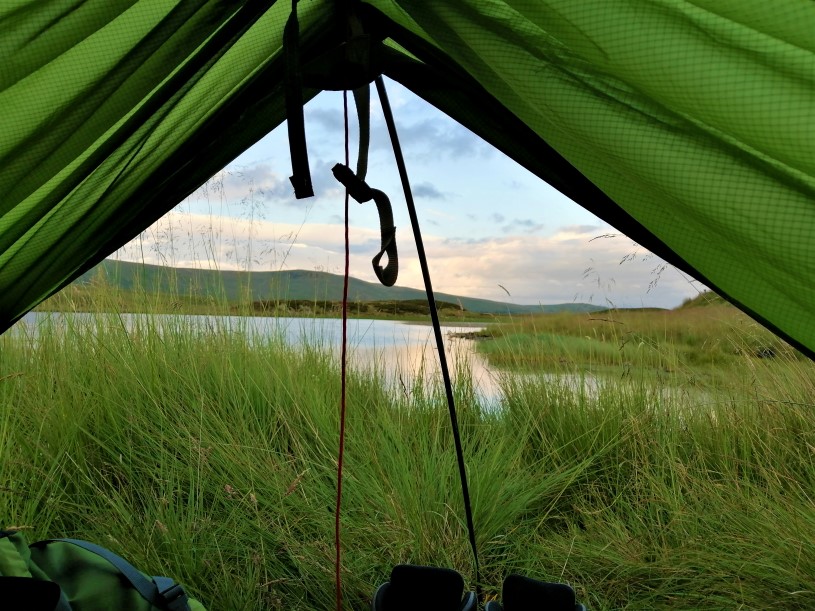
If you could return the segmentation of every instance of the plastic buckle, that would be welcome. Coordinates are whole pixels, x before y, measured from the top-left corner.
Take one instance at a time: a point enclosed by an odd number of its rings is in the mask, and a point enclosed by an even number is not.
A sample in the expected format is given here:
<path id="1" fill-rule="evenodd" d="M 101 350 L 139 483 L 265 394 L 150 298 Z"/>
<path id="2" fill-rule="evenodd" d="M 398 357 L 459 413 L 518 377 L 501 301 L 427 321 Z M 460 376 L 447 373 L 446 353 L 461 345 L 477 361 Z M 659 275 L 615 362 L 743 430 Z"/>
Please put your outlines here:
<path id="1" fill-rule="evenodd" d="M 169 611 L 188 611 L 189 607 L 188 602 L 188 598 L 182 586 L 176 583 L 172 583 L 166 590 L 159 590 L 159 595 L 163 600 L 165 608 Z"/>

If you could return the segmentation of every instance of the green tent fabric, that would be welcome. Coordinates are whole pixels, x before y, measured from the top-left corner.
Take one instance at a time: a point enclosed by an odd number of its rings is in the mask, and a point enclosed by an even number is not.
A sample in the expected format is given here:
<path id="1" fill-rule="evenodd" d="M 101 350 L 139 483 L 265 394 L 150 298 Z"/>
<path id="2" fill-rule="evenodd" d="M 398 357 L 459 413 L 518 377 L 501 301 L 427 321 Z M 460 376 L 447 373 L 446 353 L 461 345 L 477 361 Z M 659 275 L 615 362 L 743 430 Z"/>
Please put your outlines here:
<path id="1" fill-rule="evenodd" d="M 809 0 L 376 0 L 365 1 L 303 0 L 298 5 L 302 59 L 307 64 L 336 49 L 345 39 L 351 10 L 374 40 L 385 39 L 381 70 L 477 133 L 562 192 L 665 259 L 696 276 L 810 355 L 815 355 L 815 85 L 815 4 Z M 285 119 L 283 29 L 292 7 L 289 1 L 51 0 L 3 3 L 0 12 L 0 248 L 0 330 L 144 229 L 228 162 Z"/>

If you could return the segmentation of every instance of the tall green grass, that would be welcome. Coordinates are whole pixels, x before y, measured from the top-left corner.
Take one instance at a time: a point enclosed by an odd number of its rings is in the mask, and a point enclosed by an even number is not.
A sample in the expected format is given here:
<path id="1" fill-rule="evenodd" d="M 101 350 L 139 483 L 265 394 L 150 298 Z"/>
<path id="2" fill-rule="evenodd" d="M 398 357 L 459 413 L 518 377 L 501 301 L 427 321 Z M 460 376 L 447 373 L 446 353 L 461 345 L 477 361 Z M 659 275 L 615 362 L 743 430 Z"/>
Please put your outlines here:
<path id="1" fill-rule="evenodd" d="M 807 358 L 735 308 L 720 301 L 705 307 L 686 306 L 673 310 L 613 310 L 585 315 L 573 314 L 549 314 L 517 318 L 508 323 L 491 326 L 486 333 L 488 339 L 479 343 L 479 349 L 494 366 L 511 370 L 573 372 L 588 372 L 606 375 L 648 377 L 655 383 L 668 382 L 713 389 L 731 386 L 744 378 L 743 370 L 746 365 L 761 373 L 769 382 L 776 375 L 785 376 L 790 364 L 799 368 L 809 366 Z M 761 367 L 753 367 L 755 362 L 763 362 Z"/>
<path id="2" fill-rule="evenodd" d="M 201 328 L 152 316 L 131 329 L 115 314 L 52 320 L 30 333 L 0 336 L 0 513 L 7 526 L 26 527 L 30 538 L 73 536 L 96 541 L 127 557 L 145 571 L 177 577 L 212 609 L 333 609 L 333 528 L 340 382 L 335 358 L 317 345 L 294 350 L 274 336 L 259 340 L 240 328 Z M 807 370 L 791 359 L 778 377 L 764 376 L 699 403 L 652 380 L 634 378 L 590 388 L 556 377 L 506 376 L 501 410 L 485 409 L 466 381 L 456 388 L 486 592 L 493 596 L 509 571 L 571 583 L 591 609 L 754 609 L 815 607 L 815 393 Z M 343 523 L 345 608 L 362 610 L 395 563 L 412 562 L 455 567 L 472 580 L 472 566 L 447 415 L 440 389 L 432 385 L 388 393 L 378 372 L 352 374 L 350 379 Z"/>

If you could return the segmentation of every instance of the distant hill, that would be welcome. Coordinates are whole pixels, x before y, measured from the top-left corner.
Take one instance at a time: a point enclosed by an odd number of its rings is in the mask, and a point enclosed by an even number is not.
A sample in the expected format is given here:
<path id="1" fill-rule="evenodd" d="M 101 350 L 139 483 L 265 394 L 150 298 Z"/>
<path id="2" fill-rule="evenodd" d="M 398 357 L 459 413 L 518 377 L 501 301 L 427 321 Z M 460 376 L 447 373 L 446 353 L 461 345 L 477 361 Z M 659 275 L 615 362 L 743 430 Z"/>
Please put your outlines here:
<path id="1" fill-rule="evenodd" d="M 246 300 L 257 301 L 292 300 L 337 301 L 342 300 L 343 276 L 326 272 L 299 270 L 268 272 L 242 272 L 178 268 L 117 261 L 107 259 L 79 278 L 73 284 L 88 284 L 101 281 L 124 290 L 143 290 L 194 296 L 214 295 L 231 301 Z M 570 303 L 546 305 L 521 305 L 436 292 L 436 299 L 458 304 L 466 310 L 477 313 L 510 314 L 565 312 L 594 312 L 604 308 L 584 303 Z M 354 278 L 349 278 L 349 302 L 425 300 L 425 293 L 421 290 L 396 286 L 391 288 Z"/>
<path id="2" fill-rule="evenodd" d="M 731 305 L 721 297 L 712 291 L 707 290 L 702 292 L 696 296 L 691 298 L 685 299 L 681 305 L 676 309 L 681 309 L 701 307 L 716 305 Z"/>

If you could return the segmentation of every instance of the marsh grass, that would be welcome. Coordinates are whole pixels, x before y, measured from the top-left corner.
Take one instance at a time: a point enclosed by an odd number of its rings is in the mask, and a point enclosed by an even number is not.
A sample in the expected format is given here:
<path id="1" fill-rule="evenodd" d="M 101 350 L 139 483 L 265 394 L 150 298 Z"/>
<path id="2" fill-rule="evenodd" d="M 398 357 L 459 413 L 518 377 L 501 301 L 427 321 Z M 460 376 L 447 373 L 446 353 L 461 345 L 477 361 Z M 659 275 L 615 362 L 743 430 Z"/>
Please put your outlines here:
<path id="1" fill-rule="evenodd" d="M 0 336 L 0 512 L 7 526 L 26 527 L 31 539 L 70 535 L 98 542 L 127 557 L 148 573 L 173 575 L 212 609 L 334 609 L 333 528 L 340 381 L 334 356 L 317 344 L 295 349 L 273 336 L 258 341 L 240 328 L 200 327 L 149 316 L 137 328 L 126 328 L 119 315 L 52 318 L 37 328 Z M 572 583 L 591 609 L 725 609 L 810 608 L 815 606 L 815 423 L 811 370 L 800 360 L 755 359 L 742 354 L 745 381 L 699 403 L 666 389 L 657 378 L 628 377 L 590 391 L 557 378 L 505 376 L 501 411 L 483 409 L 467 382 L 456 388 L 486 592 L 494 596 L 508 571 Z M 398 562 L 452 566 L 473 578 L 448 419 L 440 388 L 429 384 L 405 393 L 383 391 L 380 372 L 374 371 L 350 375 L 343 525 L 345 605 L 349 609 L 365 609 L 375 588 Z"/>
<path id="2" fill-rule="evenodd" d="M 786 376 L 792 362 L 809 363 L 806 357 L 730 305 L 719 300 L 706 307 L 690 305 L 673 310 L 615 310 L 585 315 L 563 313 L 514 318 L 511 322 L 493 326 L 488 329 L 489 340 L 480 342 L 479 349 L 494 366 L 511 370 L 595 373 L 615 377 L 642 377 L 659 384 L 670 383 L 716 390 L 741 382 L 745 365 L 766 377 L 762 382 L 771 383 L 775 375 Z M 761 367 L 753 366 L 757 362 L 763 362 Z"/>

